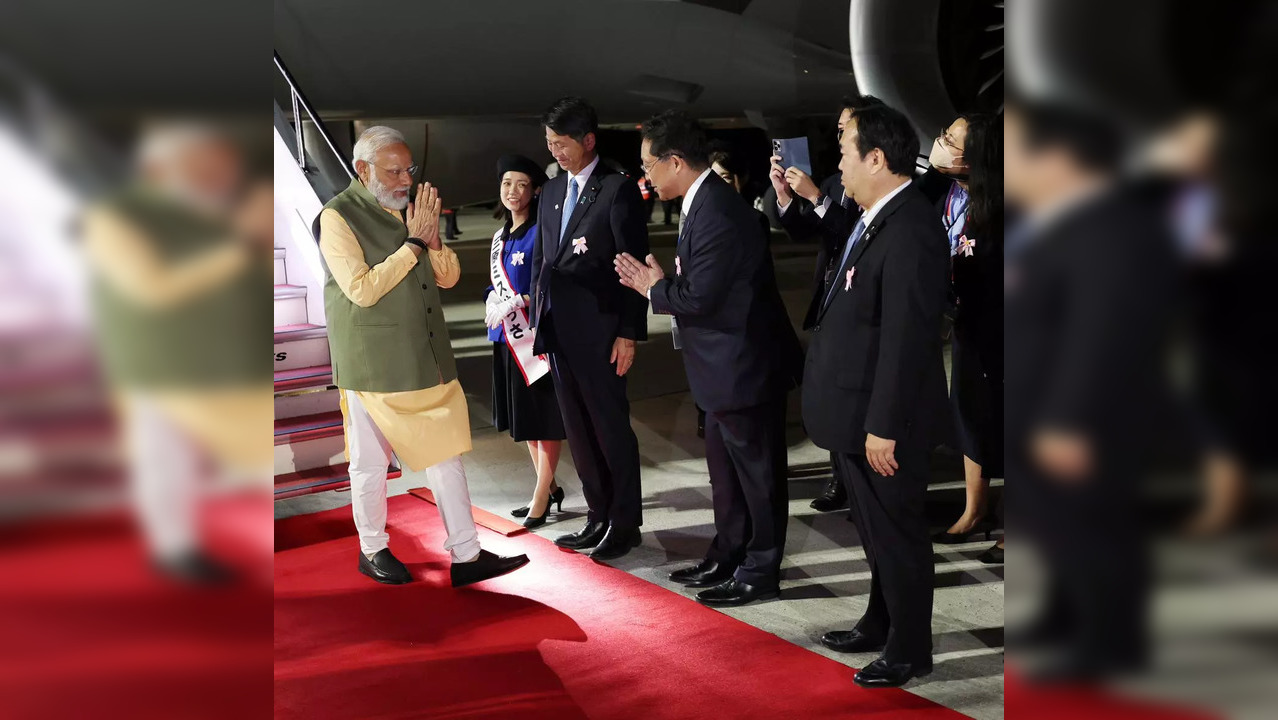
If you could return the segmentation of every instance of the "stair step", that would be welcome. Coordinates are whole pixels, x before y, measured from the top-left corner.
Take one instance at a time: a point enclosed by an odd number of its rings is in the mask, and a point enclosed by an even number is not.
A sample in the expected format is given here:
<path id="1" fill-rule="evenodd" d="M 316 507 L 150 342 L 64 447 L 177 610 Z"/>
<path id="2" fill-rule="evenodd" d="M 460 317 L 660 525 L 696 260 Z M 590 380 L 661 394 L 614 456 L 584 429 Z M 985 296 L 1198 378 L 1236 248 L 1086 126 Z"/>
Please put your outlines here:
<path id="1" fill-rule="evenodd" d="M 307 294 L 307 288 L 303 286 L 284 284 L 276 284 L 274 287 L 274 299 L 279 300 L 289 298 L 305 298 Z"/>
<path id="2" fill-rule="evenodd" d="M 279 420 L 295 418 L 338 410 L 340 406 L 338 393 L 337 389 L 325 388 L 319 389 L 310 389 L 277 394 L 275 398 L 275 418 Z"/>
<path id="3" fill-rule="evenodd" d="M 304 295 L 302 296 L 281 297 L 277 295 L 274 301 L 273 311 L 274 315 L 273 326 L 278 327 L 305 323 L 308 317 L 307 308 L 307 301 Z"/>
<path id="4" fill-rule="evenodd" d="M 277 435 L 274 450 L 274 474 L 277 475 L 323 467 L 346 460 L 344 429 L 339 421 L 337 425 L 306 430 L 281 437 Z"/>
<path id="5" fill-rule="evenodd" d="M 349 472 L 348 463 L 342 462 L 330 466 L 278 475 L 274 479 L 274 496 L 276 500 L 312 493 L 344 488 L 349 486 Z M 388 479 L 398 478 L 403 474 L 400 470 L 392 467 L 388 471 Z"/>
<path id="6" fill-rule="evenodd" d="M 274 259 L 283 260 L 286 256 L 286 252 L 285 248 L 275 247 L 273 249 L 274 255 Z"/>
<path id="7" fill-rule="evenodd" d="M 320 366 L 330 362 L 329 348 L 326 327 L 311 324 L 301 323 L 276 328 L 274 334 L 274 366 L 276 370 L 288 370 L 298 368 Z"/>
<path id="8" fill-rule="evenodd" d="M 299 323 L 274 328 L 275 343 L 287 342 L 318 337 L 327 337 L 327 330 L 325 326 L 316 325 L 308 323 Z"/>
<path id="9" fill-rule="evenodd" d="M 278 371 L 274 373 L 274 393 L 287 392 L 312 388 L 323 388 L 332 384 L 332 370 L 331 365 L 325 365 Z"/>
<path id="10" fill-rule="evenodd" d="M 336 434 L 341 434 L 343 421 L 341 409 L 292 418 L 277 418 L 274 423 L 274 443 L 277 445 Z"/>

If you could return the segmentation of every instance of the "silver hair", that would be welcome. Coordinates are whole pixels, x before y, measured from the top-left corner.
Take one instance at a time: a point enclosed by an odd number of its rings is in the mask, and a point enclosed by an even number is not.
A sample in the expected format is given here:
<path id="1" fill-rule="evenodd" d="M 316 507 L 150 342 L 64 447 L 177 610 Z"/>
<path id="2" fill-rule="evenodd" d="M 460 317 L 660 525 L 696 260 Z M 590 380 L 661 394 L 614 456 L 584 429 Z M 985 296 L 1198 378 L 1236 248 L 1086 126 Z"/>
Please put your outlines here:
<path id="1" fill-rule="evenodd" d="M 373 126 L 365 130 L 358 139 L 353 148 L 353 161 L 362 160 L 372 164 L 376 158 L 377 153 L 386 147 L 397 144 L 407 144 L 405 137 L 400 131 L 386 126 Z"/>

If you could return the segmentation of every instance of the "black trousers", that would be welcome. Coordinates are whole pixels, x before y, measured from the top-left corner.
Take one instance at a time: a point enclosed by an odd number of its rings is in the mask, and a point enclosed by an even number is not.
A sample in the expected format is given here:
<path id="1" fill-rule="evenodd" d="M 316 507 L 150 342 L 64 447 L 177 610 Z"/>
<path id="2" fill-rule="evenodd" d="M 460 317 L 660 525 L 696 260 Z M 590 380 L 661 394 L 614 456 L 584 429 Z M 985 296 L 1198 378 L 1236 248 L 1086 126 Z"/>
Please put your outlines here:
<path id="1" fill-rule="evenodd" d="M 705 557 L 722 565 L 737 566 L 734 576 L 739 582 L 768 586 L 777 584 L 785 544 L 788 515 L 787 448 L 785 440 L 785 404 L 783 399 L 742 410 L 706 413 L 705 444 L 711 484 L 716 535 Z"/>
<path id="2" fill-rule="evenodd" d="M 600 521 L 624 527 L 639 527 L 642 523 L 641 502 L 640 463 L 637 439 L 631 427 L 626 378 L 617 376 L 614 364 L 610 363 L 611 348 L 588 348 L 576 347 L 560 342 L 560 350 L 550 353 L 552 372 L 568 443 L 588 507 L 588 522 Z"/>
<path id="3" fill-rule="evenodd" d="M 887 640 L 883 656 L 889 663 L 924 663 L 930 660 L 934 566 L 925 510 L 925 498 L 928 479 L 928 454 L 926 450 L 905 447 L 899 442 L 894 455 L 900 467 L 892 477 L 879 476 L 868 464 L 863 454 L 832 453 L 835 469 L 847 484 L 852 513 L 871 572 L 869 607 L 855 627 L 868 636 Z"/>

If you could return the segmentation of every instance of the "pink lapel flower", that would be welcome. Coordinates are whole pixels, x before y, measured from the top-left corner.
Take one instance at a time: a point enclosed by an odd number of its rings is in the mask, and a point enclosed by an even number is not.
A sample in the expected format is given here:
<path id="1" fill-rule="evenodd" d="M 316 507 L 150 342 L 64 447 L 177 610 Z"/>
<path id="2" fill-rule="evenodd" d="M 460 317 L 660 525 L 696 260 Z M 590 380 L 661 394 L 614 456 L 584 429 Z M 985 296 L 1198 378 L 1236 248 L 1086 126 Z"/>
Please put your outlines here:
<path id="1" fill-rule="evenodd" d="M 855 267 L 848 269 L 846 274 L 845 285 L 845 291 L 850 290 L 852 285 L 853 279 L 855 272 Z"/>
<path id="2" fill-rule="evenodd" d="M 681 267 L 681 263 L 680 258 L 676 255 L 675 262 L 676 270 L 676 274 L 681 276 L 682 272 Z"/>
<path id="3" fill-rule="evenodd" d="M 586 238 L 584 236 L 572 240 L 573 254 L 584 254 L 588 249 L 586 242 Z"/>
<path id="4" fill-rule="evenodd" d="M 971 258 L 974 254 L 975 238 L 970 238 L 964 234 L 960 237 L 960 241 L 958 249 L 958 253 Z"/>

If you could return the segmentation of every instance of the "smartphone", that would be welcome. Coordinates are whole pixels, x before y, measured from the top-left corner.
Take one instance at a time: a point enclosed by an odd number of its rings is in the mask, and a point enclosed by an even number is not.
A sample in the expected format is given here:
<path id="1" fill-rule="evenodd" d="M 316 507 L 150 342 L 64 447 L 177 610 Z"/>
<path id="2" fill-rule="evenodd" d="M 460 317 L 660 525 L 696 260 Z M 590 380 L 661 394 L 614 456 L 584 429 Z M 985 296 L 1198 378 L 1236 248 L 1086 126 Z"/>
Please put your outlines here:
<path id="1" fill-rule="evenodd" d="M 782 138 L 772 140 L 773 154 L 782 157 L 780 164 L 784 167 L 796 167 L 808 175 L 812 175 L 808 141 L 806 137 Z"/>

